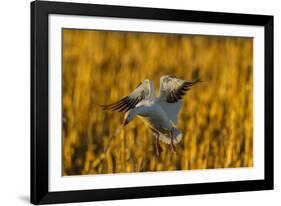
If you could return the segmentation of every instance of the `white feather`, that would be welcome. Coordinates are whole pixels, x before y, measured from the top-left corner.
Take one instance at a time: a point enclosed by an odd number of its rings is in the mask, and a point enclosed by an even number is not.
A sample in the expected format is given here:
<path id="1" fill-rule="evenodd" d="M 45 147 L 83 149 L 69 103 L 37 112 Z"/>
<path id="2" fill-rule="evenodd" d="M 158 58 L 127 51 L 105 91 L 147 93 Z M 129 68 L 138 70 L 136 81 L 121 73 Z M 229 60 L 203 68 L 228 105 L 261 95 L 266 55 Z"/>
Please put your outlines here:
<path id="1" fill-rule="evenodd" d="M 160 78 L 160 87 L 159 96 L 155 98 L 153 82 L 150 80 L 145 80 L 140 83 L 135 90 L 128 95 L 128 96 L 113 104 L 104 106 L 105 109 L 124 111 L 125 109 L 130 112 L 133 116 L 137 116 L 141 118 L 148 127 L 155 131 L 159 134 L 159 138 L 163 143 L 171 144 L 171 137 L 175 144 L 180 142 L 182 138 L 182 132 L 177 128 L 178 120 L 178 114 L 181 108 L 182 104 L 181 98 L 190 87 L 199 81 L 192 81 L 190 82 L 166 75 Z M 172 138 L 170 135 L 172 131 Z M 128 117 L 128 114 L 125 115 Z"/>

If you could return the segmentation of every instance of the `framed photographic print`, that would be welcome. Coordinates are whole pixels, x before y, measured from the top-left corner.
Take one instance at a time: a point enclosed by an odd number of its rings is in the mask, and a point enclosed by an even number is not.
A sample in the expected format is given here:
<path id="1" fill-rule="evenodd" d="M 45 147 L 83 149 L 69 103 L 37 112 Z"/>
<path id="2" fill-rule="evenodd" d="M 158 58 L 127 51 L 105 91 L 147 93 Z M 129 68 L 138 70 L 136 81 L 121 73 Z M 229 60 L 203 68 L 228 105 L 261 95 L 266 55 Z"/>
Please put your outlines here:
<path id="1" fill-rule="evenodd" d="M 42 204 L 122 199 L 231 192 L 273 189 L 273 16 L 147 8 L 55 2 L 36 1 L 31 3 L 31 203 Z"/>

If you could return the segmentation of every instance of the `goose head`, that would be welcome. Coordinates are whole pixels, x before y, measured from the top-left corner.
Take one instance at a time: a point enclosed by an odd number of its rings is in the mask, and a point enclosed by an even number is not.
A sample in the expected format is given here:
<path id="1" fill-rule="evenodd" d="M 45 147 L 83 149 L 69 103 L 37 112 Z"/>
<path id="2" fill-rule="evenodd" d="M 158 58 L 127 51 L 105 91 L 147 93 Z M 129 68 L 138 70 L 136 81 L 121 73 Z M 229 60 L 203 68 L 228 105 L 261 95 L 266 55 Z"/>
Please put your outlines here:
<path id="1" fill-rule="evenodd" d="M 135 118 L 137 114 L 135 110 L 133 109 L 129 110 L 129 111 L 125 113 L 124 121 L 123 122 L 123 126 L 125 126 Z"/>

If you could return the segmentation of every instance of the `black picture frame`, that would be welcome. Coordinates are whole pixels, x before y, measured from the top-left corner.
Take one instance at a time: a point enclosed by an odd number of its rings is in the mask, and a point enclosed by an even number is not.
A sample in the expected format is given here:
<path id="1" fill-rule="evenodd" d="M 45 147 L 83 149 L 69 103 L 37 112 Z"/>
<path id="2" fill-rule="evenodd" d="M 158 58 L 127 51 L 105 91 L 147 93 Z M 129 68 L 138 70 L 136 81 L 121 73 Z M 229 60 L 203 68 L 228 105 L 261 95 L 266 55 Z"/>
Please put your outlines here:
<path id="1" fill-rule="evenodd" d="M 165 9 L 129 7 L 123 6 L 115 6 L 57 2 L 35 1 L 31 3 L 31 169 L 31 203 L 36 204 L 62 203 L 73 202 L 125 199 L 170 196 L 202 194 L 234 192 L 260 190 L 268 190 L 273 189 L 274 182 L 273 179 L 273 16 L 245 14 L 224 13 Z M 264 170 L 265 174 L 265 178 L 261 180 L 240 181 L 209 183 L 174 185 L 156 186 L 125 188 L 63 191 L 59 192 L 49 192 L 48 187 L 48 134 L 49 115 L 48 102 L 49 98 L 48 93 L 48 14 L 56 14 L 111 17 L 145 19 L 198 22 L 226 24 L 251 25 L 264 26 L 265 30 L 265 48 L 264 53 L 265 61 L 264 68 L 265 74 L 264 78 L 265 84 L 265 132 L 264 136 L 265 140 L 264 154 L 265 166 Z"/>

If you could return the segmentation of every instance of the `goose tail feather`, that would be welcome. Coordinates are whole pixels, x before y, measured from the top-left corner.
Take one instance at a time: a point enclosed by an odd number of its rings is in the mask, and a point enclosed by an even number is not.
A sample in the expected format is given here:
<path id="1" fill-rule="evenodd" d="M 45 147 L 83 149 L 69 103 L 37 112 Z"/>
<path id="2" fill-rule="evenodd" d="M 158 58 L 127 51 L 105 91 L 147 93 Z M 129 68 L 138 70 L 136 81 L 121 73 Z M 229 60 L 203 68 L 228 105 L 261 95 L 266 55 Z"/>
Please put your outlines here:
<path id="1" fill-rule="evenodd" d="M 172 127 L 173 141 L 174 144 L 178 144 L 182 139 L 182 134 L 180 130 L 174 127 Z M 171 138 L 166 134 L 164 134 L 160 132 L 159 136 L 159 140 L 162 142 L 166 144 L 171 144 Z"/>

